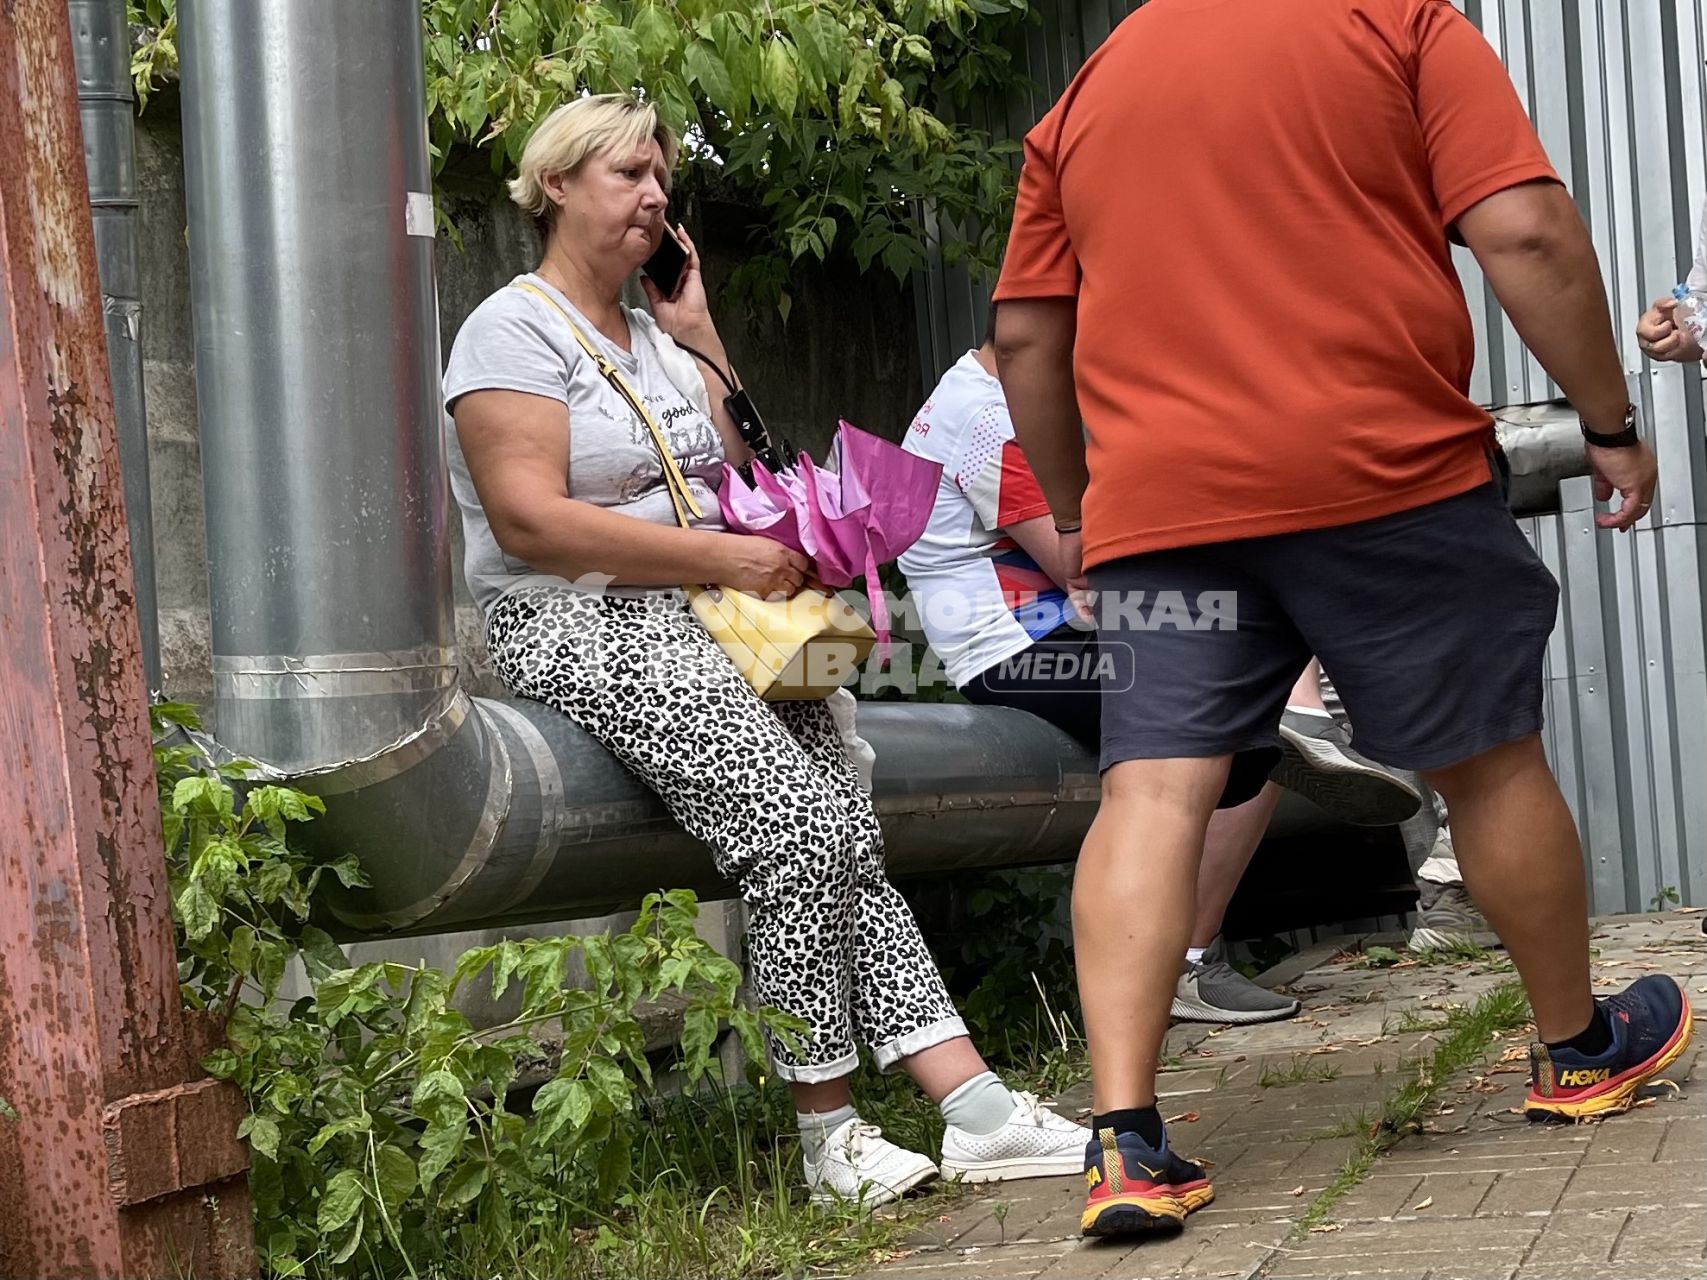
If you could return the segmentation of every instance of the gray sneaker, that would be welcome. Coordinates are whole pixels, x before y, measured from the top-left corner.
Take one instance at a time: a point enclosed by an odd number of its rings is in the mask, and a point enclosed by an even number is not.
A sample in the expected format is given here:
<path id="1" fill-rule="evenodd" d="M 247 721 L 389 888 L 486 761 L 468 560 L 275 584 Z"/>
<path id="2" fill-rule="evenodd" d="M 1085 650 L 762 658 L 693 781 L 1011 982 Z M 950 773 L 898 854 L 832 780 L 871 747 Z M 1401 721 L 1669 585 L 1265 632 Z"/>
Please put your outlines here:
<path id="1" fill-rule="evenodd" d="M 1412 952 L 1443 951 L 1473 947 L 1487 948 L 1499 945 L 1498 937 L 1474 905 L 1462 884 L 1439 885 L 1426 881 L 1419 881 L 1419 898 L 1416 923 L 1407 945 Z"/>
<path id="2" fill-rule="evenodd" d="M 1186 1021 L 1235 1024 L 1259 1023 L 1292 1017 L 1300 1010 L 1300 1003 L 1297 999 L 1270 991 L 1254 983 L 1233 968 L 1228 961 L 1224 942 L 1218 937 L 1197 964 L 1188 963 L 1178 981 L 1171 1011 L 1174 1018 Z"/>
<path id="3" fill-rule="evenodd" d="M 1422 801 L 1415 787 L 1391 770 L 1365 758 L 1351 748 L 1349 730 L 1331 718 L 1286 711 L 1281 719 L 1282 758 L 1270 777 L 1280 785 L 1305 797 L 1338 819 L 1352 825 L 1375 826 L 1395 825 L 1416 814 Z"/>

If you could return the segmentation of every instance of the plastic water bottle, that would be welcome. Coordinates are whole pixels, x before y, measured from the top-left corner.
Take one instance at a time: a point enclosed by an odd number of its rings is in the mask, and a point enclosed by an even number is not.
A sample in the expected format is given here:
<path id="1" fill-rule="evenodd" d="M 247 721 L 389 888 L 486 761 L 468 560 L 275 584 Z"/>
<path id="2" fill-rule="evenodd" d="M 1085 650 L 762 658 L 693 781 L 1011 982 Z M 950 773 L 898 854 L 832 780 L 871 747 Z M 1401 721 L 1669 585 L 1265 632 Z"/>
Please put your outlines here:
<path id="1" fill-rule="evenodd" d="M 1693 293 L 1686 284 L 1679 284 L 1671 291 L 1677 302 L 1677 313 L 1698 344 L 1707 343 L 1707 299 Z"/>

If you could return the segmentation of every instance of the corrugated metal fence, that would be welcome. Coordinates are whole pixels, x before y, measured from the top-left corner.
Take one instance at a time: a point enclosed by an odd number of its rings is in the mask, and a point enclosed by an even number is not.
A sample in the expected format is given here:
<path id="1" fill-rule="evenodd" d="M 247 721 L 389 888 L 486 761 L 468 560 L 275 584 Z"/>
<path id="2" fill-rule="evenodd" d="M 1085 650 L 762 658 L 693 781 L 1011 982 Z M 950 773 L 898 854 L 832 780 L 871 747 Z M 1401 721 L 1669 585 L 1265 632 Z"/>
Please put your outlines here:
<path id="1" fill-rule="evenodd" d="M 1564 485 L 1561 515 L 1523 520 L 1524 530 L 1562 583 L 1562 605 L 1548 660 L 1548 750 L 1584 837 L 1595 912 L 1640 911 L 1679 895 L 1685 903 L 1707 904 L 1707 445 L 1701 367 L 1648 366 L 1631 334 L 1638 313 L 1686 274 L 1707 179 L 1707 16 L 1697 0 L 1455 0 L 1501 53 L 1559 172 L 1571 186 L 1594 234 L 1624 346 L 1627 372 L 1646 409 L 1661 467 L 1661 490 L 1652 513 L 1631 536 L 1596 532 L 1587 480 Z M 1083 60 L 1136 5 L 1113 0 L 1045 4 L 1043 21 L 1028 28 L 1016 58 L 1036 87 L 1008 101 L 981 105 L 966 118 L 1016 140 L 1054 101 Z M 1515 407 L 1557 399 L 1557 390 L 1511 329 L 1468 253 L 1459 259 L 1479 343 L 1473 393 L 1492 408 Z M 988 284 L 940 261 L 917 279 L 916 298 L 925 371 L 933 378 L 971 345 L 982 330 Z"/>

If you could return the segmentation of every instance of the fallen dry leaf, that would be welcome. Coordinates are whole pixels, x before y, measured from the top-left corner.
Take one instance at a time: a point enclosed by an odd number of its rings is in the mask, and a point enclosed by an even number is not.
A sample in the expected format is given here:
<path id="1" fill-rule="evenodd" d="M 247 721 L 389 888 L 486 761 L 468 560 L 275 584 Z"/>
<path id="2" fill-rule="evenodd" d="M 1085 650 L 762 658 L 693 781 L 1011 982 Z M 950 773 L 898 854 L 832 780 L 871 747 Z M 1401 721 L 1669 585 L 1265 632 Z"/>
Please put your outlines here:
<path id="1" fill-rule="evenodd" d="M 1422 1201 L 1413 1207 L 1413 1212 L 1424 1210 L 1432 1206 L 1433 1202 L 1432 1195 L 1427 1197 Z"/>
<path id="2" fill-rule="evenodd" d="M 1594 979 L 1593 985 L 1603 987 L 1620 985 L 1621 980 L 1615 977 L 1606 976 Z"/>
<path id="3" fill-rule="evenodd" d="M 1211 1058 L 1218 1056 L 1215 1051 L 1200 1048 L 1195 1051 L 1198 1057 Z"/>
<path id="4" fill-rule="evenodd" d="M 1323 1044 L 1309 1050 L 1309 1054 L 1314 1055 L 1332 1054 L 1337 1053 L 1344 1052 L 1343 1046 L 1331 1044 Z"/>
<path id="5" fill-rule="evenodd" d="M 1649 1085 L 1661 1085 L 1669 1087 L 1675 1093 L 1681 1096 L 1682 1092 L 1681 1087 L 1675 1082 L 1666 1078 L 1653 1078 L 1646 1082 Z"/>
<path id="6" fill-rule="evenodd" d="M 1528 1045 L 1518 1045 L 1509 1048 L 1501 1055 L 1500 1062 L 1505 1063 L 1526 1060 L 1528 1056 Z"/>
<path id="7" fill-rule="evenodd" d="M 1323 1234 L 1343 1231 L 1343 1227 L 1339 1224 L 1324 1224 L 1310 1228 L 1310 1233 L 1315 1234 Z"/>
<path id="8" fill-rule="evenodd" d="M 1293 1197 L 1300 1197 L 1306 1192 L 1306 1188 L 1302 1183 L 1300 1185 L 1291 1190 L 1289 1194 Z"/>
<path id="9" fill-rule="evenodd" d="M 1692 915 L 1700 913 L 1707 909 L 1699 906 L 1680 906 L 1672 909 L 1672 914 L 1687 915 Z"/>
<path id="10" fill-rule="evenodd" d="M 1456 1110 L 1455 1106 L 1449 1105 L 1442 1105 L 1435 1113 L 1437 1116 L 1441 1116 L 1453 1114 Z"/>
<path id="11" fill-rule="evenodd" d="M 1657 1099 L 1652 1097 L 1647 1097 L 1636 1100 L 1633 1104 L 1633 1108 L 1638 1108 L 1651 1107 L 1657 1105 Z"/>
<path id="12" fill-rule="evenodd" d="M 1177 1123 L 1194 1123 L 1200 1120 L 1200 1114 L 1195 1111 L 1189 1111 L 1166 1118 L 1165 1123 L 1169 1125 Z"/>

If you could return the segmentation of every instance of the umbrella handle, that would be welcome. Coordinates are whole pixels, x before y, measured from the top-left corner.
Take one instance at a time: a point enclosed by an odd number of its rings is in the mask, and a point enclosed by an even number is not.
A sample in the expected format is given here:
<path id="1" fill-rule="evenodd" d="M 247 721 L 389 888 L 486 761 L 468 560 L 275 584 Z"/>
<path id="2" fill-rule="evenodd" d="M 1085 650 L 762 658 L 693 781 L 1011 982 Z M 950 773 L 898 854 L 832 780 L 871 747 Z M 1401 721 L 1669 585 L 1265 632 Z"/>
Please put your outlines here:
<path id="1" fill-rule="evenodd" d="M 878 574 L 874 553 L 867 542 L 865 562 L 866 592 L 871 611 L 874 631 L 877 638 L 877 657 L 881 668 L 889 660 L 891 637 L 891 620 Z"/>

